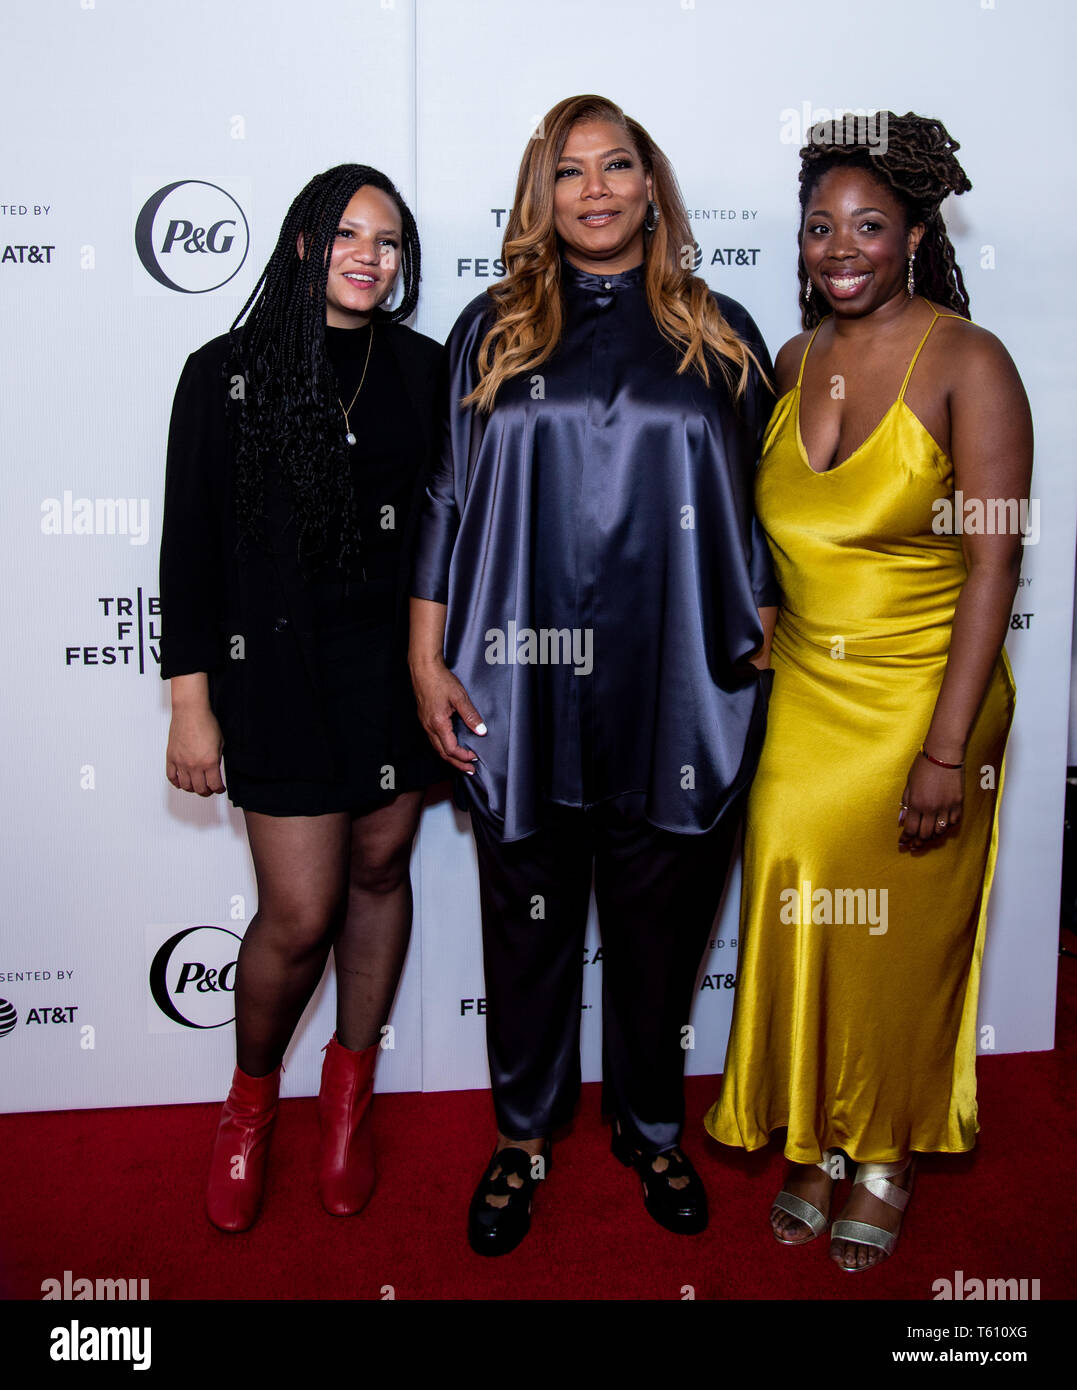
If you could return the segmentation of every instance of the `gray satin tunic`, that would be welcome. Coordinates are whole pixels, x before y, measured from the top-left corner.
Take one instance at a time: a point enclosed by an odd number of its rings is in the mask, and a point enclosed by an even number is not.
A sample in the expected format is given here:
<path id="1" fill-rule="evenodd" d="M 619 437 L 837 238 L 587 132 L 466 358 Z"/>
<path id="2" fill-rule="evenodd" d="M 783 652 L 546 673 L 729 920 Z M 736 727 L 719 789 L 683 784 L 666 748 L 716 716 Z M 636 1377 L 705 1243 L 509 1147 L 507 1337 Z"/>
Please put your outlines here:
<path id="1" fill-rule="evenodd" d="M 752 495 L 760 441 L 773 398 L 753 368 L 749 391 L 736 403 L 720 369 L 712 366 L 709 388 L 694 369 L 677 376 L 678 351 L 662 337 L 647 307 L 643 266 L 609 277 L 583 272 L 562 261 L 565 327 L 554 355 L 537 370 L 503 384 L 490 416 L 458 404 L 475 386 L 477 350 L 493 318 L 490 299 L 481 294 L 462 311 L 445 346 L 440 444 L 418 523 L 412 590 L 415 596 L 447 604 L 444 655 L 489 728 L 486 737 L 475 736 L 454 716 L 456 737 L 479 755 L 474 777 L 460 777 L 475 808 L 495 821 L 505 841 L 523 838 L 542 826 L 548 802 L 583 808 L 625 793 L 641 793 L 647 821 L 678 834 L 710 830 L 751 778 L 761 744 L 770 679 L 746 662 L 763 640 L 756 608 L 778 603 L 767 547 L 754 515 Z M 737 302 L 718 295 L 721 311 L 769 371 L 770 361 L 753 320 Z"/>

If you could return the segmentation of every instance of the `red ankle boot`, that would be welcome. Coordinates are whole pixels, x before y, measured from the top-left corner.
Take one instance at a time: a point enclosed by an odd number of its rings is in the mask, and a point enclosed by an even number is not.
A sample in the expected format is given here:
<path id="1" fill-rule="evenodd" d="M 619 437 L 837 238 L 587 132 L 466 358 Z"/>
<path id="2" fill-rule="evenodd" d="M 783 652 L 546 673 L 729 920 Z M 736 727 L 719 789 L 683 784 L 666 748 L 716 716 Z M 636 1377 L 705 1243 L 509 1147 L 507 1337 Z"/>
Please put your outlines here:
<path id="1" fill-rule="evenodd" d="M 375 1181 L 373 1133 L 369 1111 L 373 1092 L 373 1076 L 379 1048 L 377 1044 L 356 1052 L 339 1045 L 335 1034 L 325 1048 L 318 1107 L 321 1137 L 319 1171 L 319 1185 L 324 1208 L 333 1215 L 349 1215 L 360 1211 L 370 1197 Z"/>
<path id="2" fill-rule="evenodd" d="M 266 1161 L 279 1095 L 280 1067 L 265 1077 L 251 1077 L 236 1067 L 231 1089 L 222 1109 L 212 1155 L 207 1192 L 207 1213 L 211 1222 L 221 1230 L 235 1232 L 247 1230 L 257 1218 L 262 1198 Z"/>

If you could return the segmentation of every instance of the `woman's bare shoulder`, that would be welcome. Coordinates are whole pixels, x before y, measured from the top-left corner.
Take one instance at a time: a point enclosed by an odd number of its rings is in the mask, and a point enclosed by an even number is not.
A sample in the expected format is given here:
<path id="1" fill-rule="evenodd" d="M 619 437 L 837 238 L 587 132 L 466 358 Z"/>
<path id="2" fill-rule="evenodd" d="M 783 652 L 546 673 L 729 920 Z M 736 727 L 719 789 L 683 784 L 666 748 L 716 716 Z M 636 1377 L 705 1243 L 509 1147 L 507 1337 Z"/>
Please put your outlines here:
<path id="1" fill-rule="evenodd" d="M 806 330 L 787 341 L 778 352 L 775 362 L 775 375 L 778 395 L 783 396 L 795 386 L 801 362 L 812 336 L 812 332 Z"/>
<path id="2" fill-rule="evenodd" d="M 945 364 L 953 386 L 987 386 L 993 383 L 1012 382 L 1017 376 L 1016 368 L 1004 344 L 994 333 L 938 304 L 931 305 L 940 316 L 933 329 L 937 358 Z"/>

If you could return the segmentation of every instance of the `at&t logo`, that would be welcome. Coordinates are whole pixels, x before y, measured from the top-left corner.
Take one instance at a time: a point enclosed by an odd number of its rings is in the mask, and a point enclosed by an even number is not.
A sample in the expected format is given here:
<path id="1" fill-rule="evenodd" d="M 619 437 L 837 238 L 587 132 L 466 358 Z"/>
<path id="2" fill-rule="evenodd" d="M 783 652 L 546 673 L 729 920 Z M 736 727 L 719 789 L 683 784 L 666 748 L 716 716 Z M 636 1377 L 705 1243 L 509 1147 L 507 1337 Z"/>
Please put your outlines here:
<path id="1" fill-rule="evenodd" d="M 226 928 L 207 925 L 185 927 L 169 935 L 153 953 L 149 969 L 150 992 L 159 1013 L 150 1023 L 151 1031 L 172 1031 L 159 1015 L 184 1028 L 213 1029 L 231 1023 L 234 1018 L 234 985 L 236 961 L 241 938 Z"/>
<path id="2" fill-rule="evenodd" d="M 144 203 L 136 218 L 135 243 L 141 265 L 158 284 L 180 293 L 206 293 L 226 285 L 241 269 L 249 248 L 249 226 L 241 206 L 231 194 L 219 186 L 200 180 L 185 180 L 169 184 L 153 193 Z"/>

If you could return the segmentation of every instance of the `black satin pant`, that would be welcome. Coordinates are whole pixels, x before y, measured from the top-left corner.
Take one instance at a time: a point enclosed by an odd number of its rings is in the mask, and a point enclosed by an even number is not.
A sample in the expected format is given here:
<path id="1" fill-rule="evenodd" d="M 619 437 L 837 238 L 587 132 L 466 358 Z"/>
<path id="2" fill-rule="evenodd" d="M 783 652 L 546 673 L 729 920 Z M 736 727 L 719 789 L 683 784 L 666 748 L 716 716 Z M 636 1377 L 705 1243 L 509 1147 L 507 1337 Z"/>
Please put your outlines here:
<path id="1" fill-rule="evenodd" d="M 602 943 L 603 1110 L 615 1115 L 641 1151 L 655 1154 L 678 1143 L 683 1125 L 684 1028 L 689 1022 L 698 968 L 723 892 L 741 808 L 737 805 L 707 834 L 679 835 L 652 827 L 642 816 L 643 796 L 631 794 L 586 809 L 550 806 L 548 826 L 524 840 L 502 843 L 494 825 L 473 805 L 472 818 L 478 853 L 483 929 L 488 1055 L 496 1117 L 500 1133 L 515 1140 L 546 1136 L 570 1118 L 580 1087 L 580 1031 L 585 931 L 593 876 Z"/>

